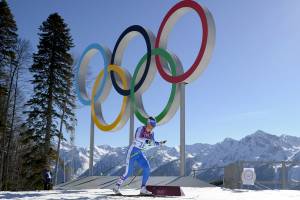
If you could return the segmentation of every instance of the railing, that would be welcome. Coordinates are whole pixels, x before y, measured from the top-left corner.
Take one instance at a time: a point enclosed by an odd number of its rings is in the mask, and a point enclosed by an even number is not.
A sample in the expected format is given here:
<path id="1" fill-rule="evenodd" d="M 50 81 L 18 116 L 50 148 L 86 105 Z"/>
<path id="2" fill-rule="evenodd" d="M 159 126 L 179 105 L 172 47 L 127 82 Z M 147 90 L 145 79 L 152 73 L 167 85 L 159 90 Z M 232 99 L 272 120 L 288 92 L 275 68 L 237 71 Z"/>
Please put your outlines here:
<path id="1" fill-rule="evenodd" d="M 223 175 L 216 177 L 216 176 L 213 178 L 208 179 L 204 178 L 199 177 L 201 178 L 200 179 L 211 184 L 218 186 L 222 186 L 223 184 L 224 173 L 221 174 Z M 191 176 L 194 178 L 196 178 L 197 174 L 201 174 L 200 172 L 202 171 L 203 172 L 216 169 L 218 170 L 219 169 L 223 169 L 226 167 L 224 166 L 214 166 L 216 167 L 202 168 L 196 169 L 192 169 Z"/>
<path id="2" fill-rule="evenodd" d="M 264 186 L 269 185 L 273 185 L 273 187 L 277 185 L 281 185 L 281 189 L 287 189 L 291 188 L 288 186 L 300 186 L 300 181 L 294 180 L 289 178 L 288 174 L 289 170 L 289 168 L 293 166 L 293 165 L 297 165 L 300 164 L 300 161 L 241 161 L 239 162 L 240 166 L 240 170 L 241 170 L 245 167 L 254 167 L 255 169 L 255 165 L 267 165 L 276 166 L 276 167 L 280 172 L 279 180 L 274 180 L 276 179 L 270 180 L 259 180 L 259 177 L 256 178 L 258 179 L 254 182 Z M 242 184 L 241 180 L 240 183 L 241 184 Z"/>
<path id="3" fill-rule="evenodd" d="M 257 177 L 255 183 L 255 187 L 263 189 L 273 189 L 277 188 L 286 189 L 292 189 L 299 186 L 300 188 L 300 180 L 296 180 L 289 177 L 289 170 L 294 166 L 298 164 L 300 168 L 300 161 L 239 161 L 230 165 L 235 165 L 235 168 L 233 168 L 232 181 L 235 182 L 236 188 L 242 188 L 243 184 L 241 179 L 241 175 L 243 168 L 248 167 L 258 168 L 259 167 L 271 165 L 274 169 L 275 166 L 275 177 L 272 177 L 272 180 L 263 180 L 261 179 L 257 169 L 256 170 Z M 223 178 L 222 176 L 217 180 L 209 180 L 209 182 L 222 181 L 224 182 L 224 178 L 225 170 L 229 165 L 226 166 L 222 166 L 210 167 L 206 168 L 192 169 L 191 176 L 195 178 L 199 173 L 215 169 L 224 169 Z"/>
<path id="4" fill-rule="evenodd" d="M 213 169 L 223 169 L 227 166 L 215 166 L 217 167 L 204 168 L 196 169 L 192 169 L 192 177 L 196 178 L 194 177 L 196 177 L 196 172 L 203 171 L 205 171 Z"/>

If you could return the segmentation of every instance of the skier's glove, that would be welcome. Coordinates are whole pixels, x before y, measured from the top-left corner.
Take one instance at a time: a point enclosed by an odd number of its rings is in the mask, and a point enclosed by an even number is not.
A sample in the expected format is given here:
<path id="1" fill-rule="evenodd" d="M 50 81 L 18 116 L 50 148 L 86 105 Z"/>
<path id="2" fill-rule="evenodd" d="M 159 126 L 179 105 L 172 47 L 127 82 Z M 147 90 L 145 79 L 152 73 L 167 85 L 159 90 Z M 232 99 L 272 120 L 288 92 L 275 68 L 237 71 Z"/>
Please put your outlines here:
<path id="1" fill-rule="evenodd" d="M 149 145 L 151 145 L 152 141 L 150 140 L 145 140 L 145 143 Z"/>
<path id="2" fill-rule="evenodd" d="M 165 141 L 161 141 L 159 142 L 160 146 L 161 146 L 167 142 L 167 140 L 163 140 Z"/>

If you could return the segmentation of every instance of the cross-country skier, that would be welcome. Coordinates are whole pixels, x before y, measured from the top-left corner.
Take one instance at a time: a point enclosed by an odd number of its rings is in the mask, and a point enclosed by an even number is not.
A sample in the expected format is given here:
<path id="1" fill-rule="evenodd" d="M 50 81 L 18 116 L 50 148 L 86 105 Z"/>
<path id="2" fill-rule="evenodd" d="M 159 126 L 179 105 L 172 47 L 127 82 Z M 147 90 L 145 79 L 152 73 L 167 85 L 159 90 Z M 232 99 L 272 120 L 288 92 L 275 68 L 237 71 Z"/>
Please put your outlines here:
<path id="1" fill-rule="evenodd" d="M 138 128 L 137 129 L 135 135 L 134 141 L 133 142 L 130 146 L 127 154 L 126 163 L 126 168 L 125 172 L 118 180 L 113 190 L 116 194 L 121 194 L 119 189 L 122 184 L 128 177 L 132 172 L 134 166 L 134 162 L 137 161 L 140 166 L 143 170 L 143 175 L 141 188 L 140 193 L 142 195 L 151 195 L 152 193 L 146 189 L 146 183 L 149 177 L 150 173 L 150 168 L 149 163 L 142 151 L 147 145 L 161 146 L 163 144 L 167 142 L 165 141 L 157 142 L 154 138 L 154 134 L 153 129 L 156 125 L 156 121 L 153 117 L 149 117 L 146 126 L 142 126 Z"/>

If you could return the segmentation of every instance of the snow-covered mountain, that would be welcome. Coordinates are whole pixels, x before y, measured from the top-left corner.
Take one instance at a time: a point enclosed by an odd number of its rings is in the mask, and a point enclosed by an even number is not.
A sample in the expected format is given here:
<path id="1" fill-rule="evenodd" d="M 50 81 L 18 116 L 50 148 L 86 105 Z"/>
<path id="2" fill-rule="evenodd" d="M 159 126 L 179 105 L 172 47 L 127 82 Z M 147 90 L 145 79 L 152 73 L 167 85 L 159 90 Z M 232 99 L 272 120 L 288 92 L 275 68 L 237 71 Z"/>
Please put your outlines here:
<path id="1" fill-rule="evenodd" d="M 199 169 L 223 166 L 240 160 L 253 161 L 300 161 L 300 137 L 284 135 L 278 136 L 266 133 L 260 130 L 254 133 L 245 137 L 240 140 L 236 140 L 229 138 L 224 139 L 223 141 L 213 145 L 198 143 L 186 146 L 186 173 L 191 174 L 193 169 Z M 120 175 L 124 172 L 124 167 L 127 150 L 127 147 L 121 147 L 115 148 L 108 145 L 95 146 L 94 153 L 94 175 Z M 179 149 L 174 147 L 157 147 L 149 149 L 145 153 L 150 162 L 152 175 L 179 175 Z M 61 151 L 61 158 L 66 160 L 67 169 L 73 169 L 73 177 L 84 176 L 88 175 L 89 150 L 86 148 L 76 147 L 72 149 L 68 144 L 63 143 Z M 223 169 L 210 169 L 198 174 L 198 177 L 205 180 L 219 179 L 223 174 Z M 294 166 L 293 170 L 294 178 L 300 180 L 300 166 Z"/>

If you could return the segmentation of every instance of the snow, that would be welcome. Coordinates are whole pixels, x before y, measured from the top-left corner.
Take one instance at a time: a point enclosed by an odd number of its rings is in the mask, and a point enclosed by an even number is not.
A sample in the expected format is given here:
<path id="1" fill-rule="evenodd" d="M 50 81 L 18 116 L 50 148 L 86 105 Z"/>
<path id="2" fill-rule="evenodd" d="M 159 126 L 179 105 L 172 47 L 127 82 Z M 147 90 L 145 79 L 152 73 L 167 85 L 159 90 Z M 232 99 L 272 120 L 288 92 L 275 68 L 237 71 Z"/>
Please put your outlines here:
<path id="1" fill-rule="evenodd" d="M 292 151 L 292 152 L 290 156 L 289 156 L 287 160 L 289 161 L 293 159 L 294 156 L 300 152 L 300 148 L 294 146 L 292 147 L 296 150 Z"/>
<path id="2" fill-rule="evenodd" d="M 202 162 L 196 162 L 196 163 L 192 165 L 192 169 L 198 169 L 202 166 Z"/>
<path id="3" fill-rule="evenodd" d="M 66 145 L 62 145 L 60 149 L 66 151 L 71 151 L 72 150 L 71 147 L 70 147 Z"/>
<path id="4" fill-rule="evenodd" d="M 82 162 L 82 166 L 83 164 L 82 168 L 79 168 L 76 173 L 76 176 L 78 176 L 84 172 L 89 168 L 89 158 L 81 152 L 79 152 L 79 156 Z"/>
<path id="5" fill-rule="evenodd" d="M 169 155 L 167 151 L 160 151 L 161 154 L 163 154 L 163 161 L 171 161 L 177 159 L 177 157 Z"/>
<path id="6" fill-rule="evenodd" d="M 261 200 L 269 199 L 276 200 L 295 200 L 300 198 L 300 191 L 292 190 L 264 190 L 260 191 L 246 190 L 233 190 L 221 188 L 215 187 L 217 188 L 182 188 L 182 189 L 186 196 L 176 197 L 140 197 L 137 199 L 155 199 L 159 200 L 178 199 L 187 199 L 191 200 L 195 199 L 208 200 L 248 200 L 252 199 Z M 116 199 L 133 200 L 138 198 L 132 197 L 108 196 L 113 192 L 108 189 L 87 189 L 85 190 L 62 190 L 40 191 L 6 192 L 0 192 L 0 199 L 20 199 L 28 200 L 37 199 L 41 200 L 50 199 L 100 199 L 111 200 Z M 131 189 L 125 189 L 120 191 L 124 194 L 133 195 L 139 193 L 139 190 Z"/>
<path id="7" fill-rule="evenodd" d="M 187 158 L 193 158 L 194 156 L 192 154 L 188 153 L 187 156 Z"/>
<path id="8" fill-rule="evenodd" d="M 100 157 L 109 153 L 109 151 L 105 149 L 101 148 L 98 146 L 94 146 L 94 154 L 97 154 L 98 157 Z"/>

